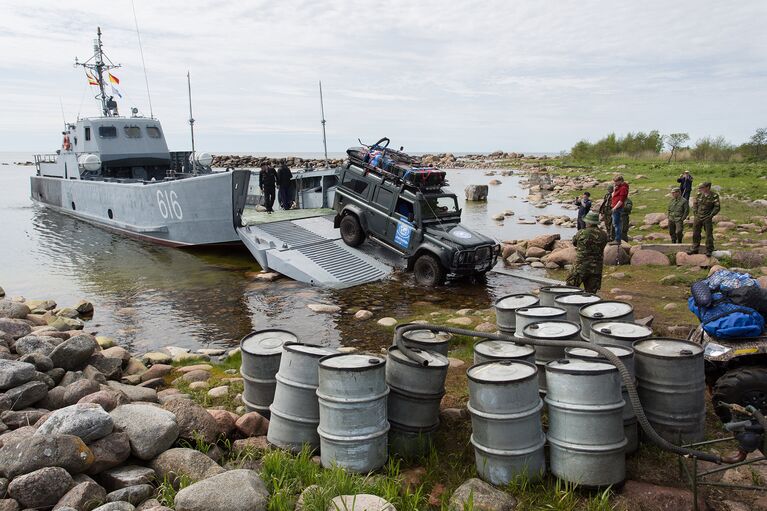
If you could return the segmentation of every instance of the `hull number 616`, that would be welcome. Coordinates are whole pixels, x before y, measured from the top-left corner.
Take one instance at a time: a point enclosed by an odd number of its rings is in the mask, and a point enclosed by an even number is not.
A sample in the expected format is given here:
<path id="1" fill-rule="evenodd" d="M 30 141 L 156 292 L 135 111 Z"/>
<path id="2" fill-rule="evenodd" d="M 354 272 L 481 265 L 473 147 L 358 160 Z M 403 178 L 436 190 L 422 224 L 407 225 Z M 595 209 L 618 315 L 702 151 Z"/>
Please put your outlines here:
<path id="1" fill-rule="evenodd" d="M 178 201 L 178 197 L 175 191 L 167 191 L 158 190 L 157 195 L 158 207 L 163 218 L 179 219 L 179 220 L 183 218 L 183 212 L 181 206 Z"/>

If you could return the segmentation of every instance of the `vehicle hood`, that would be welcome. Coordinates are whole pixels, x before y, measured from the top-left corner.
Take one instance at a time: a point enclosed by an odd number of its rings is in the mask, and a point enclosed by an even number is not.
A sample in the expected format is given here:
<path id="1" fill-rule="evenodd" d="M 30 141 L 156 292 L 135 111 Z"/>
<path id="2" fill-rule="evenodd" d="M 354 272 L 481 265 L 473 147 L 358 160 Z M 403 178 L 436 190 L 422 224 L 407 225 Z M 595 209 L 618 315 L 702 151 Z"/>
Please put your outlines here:
<path id="1" fill-rule="evenodd" d="M 466 248 L 483 245 L 492 244 L 496 244 L 495 240 L 467 227 L 462 224 L 437 224 L 435 225 L 430 225 L 425 228 L 425 233 L 447 243 L 460 247 Z"/>

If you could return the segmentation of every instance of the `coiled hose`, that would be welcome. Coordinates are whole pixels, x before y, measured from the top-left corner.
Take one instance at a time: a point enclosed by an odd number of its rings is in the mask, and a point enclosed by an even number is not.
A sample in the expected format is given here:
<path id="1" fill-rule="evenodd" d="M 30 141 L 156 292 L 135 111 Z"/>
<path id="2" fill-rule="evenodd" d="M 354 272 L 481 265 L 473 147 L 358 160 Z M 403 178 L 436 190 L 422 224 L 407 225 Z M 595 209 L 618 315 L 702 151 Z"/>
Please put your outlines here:
<path id="1" fill-rule="evenodd" d="M 597 352 L 617 368 L 629 395 L 629 399 L 638 421 L 647 437 L 658 447 L 669 452 L 684 456 L 689 456 L 714 463 L 721 464 L 723 459 L 719 455 L 675 445 L 660 436 L 650 424 L 644 412 L 633 380 L 628 370 L 619 358 L 608 349 L 598 344 L 584 341 L 562 341 L 538 339 L 520 338 L 499 334 L 495 334 L 444 326 L 429 324 L 405 324 L 399 326 L 395 329 L 394 340 L 395 344 L 402 353 L 412 360 L 424 366 L 428 365 L 428 361 L 420 355 L 420 350 L 414 350 L 406 346 L 404 336 L 406 332 L 414 330 L 427 330 L 487 339 L 506 341 L 537 346 L 564 348 L 584 348 Z"/>

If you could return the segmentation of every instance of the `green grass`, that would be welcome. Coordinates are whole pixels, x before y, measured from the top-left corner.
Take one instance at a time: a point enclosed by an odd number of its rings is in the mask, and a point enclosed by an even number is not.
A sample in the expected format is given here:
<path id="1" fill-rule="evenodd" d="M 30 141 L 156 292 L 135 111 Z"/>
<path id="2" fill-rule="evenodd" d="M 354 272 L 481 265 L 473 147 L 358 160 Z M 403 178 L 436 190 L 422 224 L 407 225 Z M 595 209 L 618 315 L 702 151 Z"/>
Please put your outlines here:
<path id="1" fill-rule="evenodd" d="M 186 475 L 182 475 L 171 479 L 167 475 L 157 489 L 157 500 L 164 506 L 174 508 L 175 504 L 174 501 L 178 491 L 192 484 L 192 480 Z"/>

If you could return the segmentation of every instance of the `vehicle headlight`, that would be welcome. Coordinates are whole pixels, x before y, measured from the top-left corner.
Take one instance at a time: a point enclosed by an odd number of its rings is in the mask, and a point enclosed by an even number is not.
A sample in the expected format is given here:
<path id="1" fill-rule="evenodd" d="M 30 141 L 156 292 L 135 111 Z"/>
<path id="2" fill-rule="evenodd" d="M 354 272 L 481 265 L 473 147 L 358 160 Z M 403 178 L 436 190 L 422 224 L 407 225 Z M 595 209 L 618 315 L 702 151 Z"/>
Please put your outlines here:
<path id="1" fill-rule="evenodd" d="M 732 348 L 721 345 L 713 342 L 710 342 L 705 345 L 704 350 L 704 357 L 719 357 L 724 355 L 732 351 Z"/>

